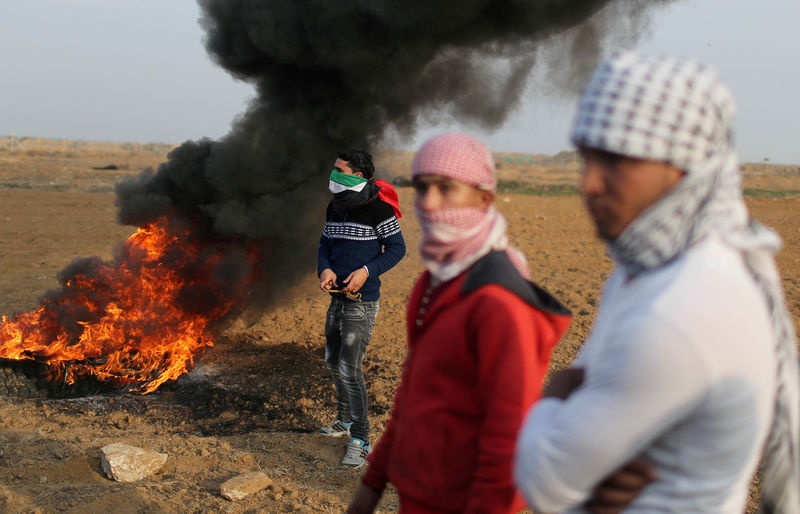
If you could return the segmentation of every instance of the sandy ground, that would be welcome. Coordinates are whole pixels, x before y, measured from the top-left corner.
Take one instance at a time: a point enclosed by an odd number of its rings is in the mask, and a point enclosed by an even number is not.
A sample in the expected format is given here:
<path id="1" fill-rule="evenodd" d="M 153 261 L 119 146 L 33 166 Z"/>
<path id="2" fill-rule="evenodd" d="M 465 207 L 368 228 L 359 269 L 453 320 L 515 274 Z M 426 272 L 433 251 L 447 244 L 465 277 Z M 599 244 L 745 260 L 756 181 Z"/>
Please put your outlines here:
<path id="1" fill-rule="evenodd" d="M 255 322 L 233 321 L 214 346 L 203 354 L 193 372 L 149 395 L 114 394 L 65 399 L 0 398 L 0 512 L 341 512 L 356 488 L 360 472 L 339 467 L 345 440 L 323 438 L 314 432 L 334 417 L 332 388 L 323 365 L 323 321 L 328 298 L 318 291 L 314 262 L 308 262 L 308 278 L 285 294 L 284 301 Z M 0 139 L 0 315 L 33 309 L 40 295 L 57 285 L 55 274 L 74 258 L 95 255 L 110 259 L 114 246 L 132 233 L 133 228 L 116 225 L 113 186 L 117 179 L 164 160 L 167 145 L 110 145 L 64 142 L 54 143 Z M 534 279 L 568 305 L 576 314 L 570 330 L 552 357 L 552 369 L 569 364 L 590 329 L 602 283 L 612 264 L 595 238 L 577 196 L 498 195 L 498 205 L 509 221 L 511 240 L 529 256 Z M 405 352 L 404 305 L 421 265 L 415 251 L 420 237 L 411 207 L 412 189 L 398 189 L 406 216 L 400 221 L 410 252 L 398 266 L 384 275 L 380 314 L 365 363 L 371 406 L 371 428 L 376 439 L 384 427 Z M 759 168 L 747 174 L 745 186 L 770 192 L 747 200 L 754 215 L 780 232 L 786 244 L 779 258 L 790 309 L 796 320 L 800 312 L 800 236 L 797 167 Z M 103 477 L 98 449 L 115 441 L 167 453 L 167 464 L 153 476 L 132 484 L 117 483 Z M 507 163 L 500 168 L 503 178 L 539 184 L 575 184 L 577 167 Z M 273 479 L 274 486 L 235 503 L 220 497 L 219 484 L 235 475 L 260 469 Z M 404 176 L 409 155 L 386 153 L 377 162 L 387 175 Z M 388 491 L 380 508 L 388 512 L 397 510 L 396 495 Z M 97 170 L 113 164 L 117 169 Z"/>

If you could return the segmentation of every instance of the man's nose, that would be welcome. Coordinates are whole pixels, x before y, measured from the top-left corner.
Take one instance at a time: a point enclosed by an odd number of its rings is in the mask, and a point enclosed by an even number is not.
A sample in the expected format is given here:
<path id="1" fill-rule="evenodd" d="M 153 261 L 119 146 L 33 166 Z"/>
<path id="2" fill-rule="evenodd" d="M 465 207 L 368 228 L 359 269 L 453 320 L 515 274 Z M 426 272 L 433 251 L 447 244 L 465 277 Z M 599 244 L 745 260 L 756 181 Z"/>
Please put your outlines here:
<path id="1" fill-rule="evenodd" d="M 420 208 L 426 211 L 431 211 L 438 210 L 441 206 L 441 196 L 434 187 L 428 187 L 425 192 L 418 195 L 418 200 Z"/>
<path id="2" fill-rule="evenodd" d="M 601 166 L 589 160 L 584 162 L 580 183 L 580 190 L 582 195 L 586 197 L 601 195 L 605 190 L 605 185 L 603 172 Z"/>

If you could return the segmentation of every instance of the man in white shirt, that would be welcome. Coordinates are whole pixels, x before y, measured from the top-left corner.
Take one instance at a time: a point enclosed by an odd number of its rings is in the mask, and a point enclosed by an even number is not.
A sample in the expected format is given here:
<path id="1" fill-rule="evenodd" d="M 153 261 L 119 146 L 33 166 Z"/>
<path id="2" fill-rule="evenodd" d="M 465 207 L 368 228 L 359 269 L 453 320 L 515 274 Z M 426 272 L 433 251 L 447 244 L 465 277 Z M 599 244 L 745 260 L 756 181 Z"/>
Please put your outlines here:
<path id="1" fill-rule="evenodd" d="M 800 399 L 794 327 L 787 313 L 773 254 L 781 243 L 774 233 L 750 219 L 741 195 L 740 173 L 731 135 L 734 106 L 732 96 L 712 70 L 696 62 L 669 57 L 654 58 L 623 51 L 596 69 L 582 96 L 571 137 L 585 160 L 581 188 L 591 218 L 617 264 L 606 284 L 592 333 L 572 366 L 555 374 L 519 433 L 514 479 L 536 512 L 602 511 L 603 505 L 587 504 L 594 490 L 610 473 L 635 457 L 650 464 L 657 475 L 626 508 L 630 512 L 743 512 L 752 476 L 763 454 L 761 482 L 763 508 L 769 512 L 800 513 L 800 461 L 798 453 Z"/>

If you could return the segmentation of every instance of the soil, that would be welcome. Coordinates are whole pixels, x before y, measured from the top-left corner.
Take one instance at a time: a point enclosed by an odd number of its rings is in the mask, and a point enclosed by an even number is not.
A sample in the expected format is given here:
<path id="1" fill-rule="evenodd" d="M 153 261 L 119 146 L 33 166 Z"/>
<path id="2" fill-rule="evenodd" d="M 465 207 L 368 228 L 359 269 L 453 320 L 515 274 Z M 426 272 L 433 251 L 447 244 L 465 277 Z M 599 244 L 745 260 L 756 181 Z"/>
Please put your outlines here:
<path id="1" fill-rule="evenodd" d="M 74 398 L 29 398 L 29 389 L 0 391 L 0 512 L 341 512 L 353 494 L 361 471 L 340 468 L 345 440 L 320 437 L 315 432 L 334 418 L 332 386 L 323 365 L 323 327 L 327 296 L 319 292 L 313 262 L 308 262 L 308 278 L 285 292 L 284 301 L 254 321 L 235 320 L 223 331 L 215 345 L 199 357 L 194 370 L 150 395 L 114 394 L 91 389 Z M 170 145 L 111 144 L 7 138 L 0 141 L 0 315 L 30 310 L 45 291 L 57 287 L 56 274 L 75 257 L 94 255 L 109 259 L 115 246 L 135 230 L 115 223 L 113 184 L 121 178 L 163 161 Z M 551 370 L 568 365 L 591 327 L 603 279 L 612 267 L 602 244 L 597 241 L 577 195 L 548 196 L 546 187 L 541 194 L 499 194 L 498 205 L 509 221 L 511 241 L 529 257 L 534 279 L 569 306 L 576 315 L 569 331 L 552 356 Z M 419 233 L 411 207 L 412 189 L 398 188 L 405 216 L 399 221 L 410 249 L 407 258 L 383 277 L 381 309 L 365 363 L 373 436 L 376 440 L 385 425 L 405 354 L 404 305 L 421 265 L 416 253 Z M 797 166 L 757 165 L 746 171 L 745 186 L 759 193 L 746 199 L 753 214 L 782 234 L 786 246 L 778 258 L 790 309 L 796 321 L 800 313 L 800 231 L 795 220 L 800 216 L 800 171 Z M 572 156 L 531 156 L 501 155 L 500 179 L 539 186 L 575 185 L 579 170 Z M 103 477 L 99 448 L 116 441 L 168 454 L 166 465 L 154 475 L 134 483 L 117 483 Z M 220 484 L 233 476 L 260 469 L 272 479 L 274 485 L 235 503 L 219 496 Z M 383 152 L 376 159 L 382 173 L 399 181 L 408 175 L 410 152 Z M 3 368 L 4 375 L 24 385 L 28 370 L 14 366 Z M 389 489 L 379 508 L 387 512 L 397 511 L 397 496 Z"/>

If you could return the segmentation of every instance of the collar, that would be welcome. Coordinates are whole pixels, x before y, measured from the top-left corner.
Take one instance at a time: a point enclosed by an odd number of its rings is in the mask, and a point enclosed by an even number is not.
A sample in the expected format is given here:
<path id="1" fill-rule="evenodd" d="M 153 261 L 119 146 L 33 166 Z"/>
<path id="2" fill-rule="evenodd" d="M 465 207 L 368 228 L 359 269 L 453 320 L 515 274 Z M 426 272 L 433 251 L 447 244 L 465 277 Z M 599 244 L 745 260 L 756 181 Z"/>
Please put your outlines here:
<path id="1" fill-rule="evenodd" d="M 334 194 L 332 202 L 334 209 L 340 212 L 369 203 L 377 198 L 380 191 L 380 189 L 371 179 L 362 190 L 357 192 L 348 190 L 343 192 Z"/>
<path id="2" fill-rule="evenodd" d="M 485 285 L 496 284 L 510 291 L 532 306 L 543 311 L 559 315 L 571 315 L 570 311 L 549 293 L 535 283 L 525 280 L 519 273 L 509 259 L 505 251 L 492 251 L 471 265 L 461 286 L 461 292 L 467 294 Z"/>

